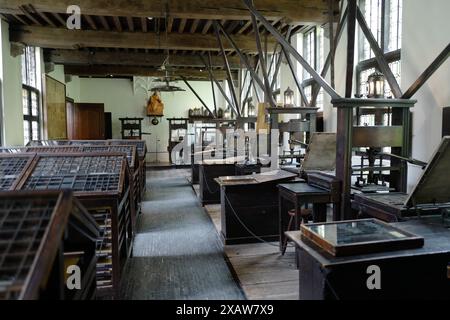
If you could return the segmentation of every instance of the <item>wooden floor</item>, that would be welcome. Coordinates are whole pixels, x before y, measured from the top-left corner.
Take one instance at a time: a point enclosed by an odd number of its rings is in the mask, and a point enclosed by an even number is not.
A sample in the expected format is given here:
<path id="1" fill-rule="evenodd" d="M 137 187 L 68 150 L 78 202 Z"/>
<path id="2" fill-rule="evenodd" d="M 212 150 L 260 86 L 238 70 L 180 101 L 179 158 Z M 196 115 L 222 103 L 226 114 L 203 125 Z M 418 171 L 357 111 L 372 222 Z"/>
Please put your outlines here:
<path id="1" fill-rule="evenodd" d="M 239 282 L 248 300 L 298 300 L 299 294 L 299 274 L 295 262 L 294 249 L 290 246 L 285 255 L 281 257 L 278 247 L 278 242 L 268 244 L 266 243 L 261 243 L 237 245 L 228 245 L 224 247 L 224 251 Z M 219 234 L 220 234 L 220 205 L 208 205 L 204 207 L 211 218 Z M 194 189 L 198 195 L 198 185 L 194 185 Z"/>

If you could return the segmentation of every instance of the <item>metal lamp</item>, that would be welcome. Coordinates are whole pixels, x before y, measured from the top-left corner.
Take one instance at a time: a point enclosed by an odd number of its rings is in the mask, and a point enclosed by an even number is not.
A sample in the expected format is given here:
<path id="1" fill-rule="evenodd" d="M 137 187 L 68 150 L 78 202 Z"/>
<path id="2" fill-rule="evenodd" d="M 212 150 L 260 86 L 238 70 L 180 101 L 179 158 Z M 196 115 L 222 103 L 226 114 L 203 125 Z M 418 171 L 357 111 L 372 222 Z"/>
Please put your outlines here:
<path id="1" fill-rule="evenodd" d="M 288 87 L 284 93 L 284 107 L 290 108 L 288 107 L 294 107 L 294 91 L 289 88 L 291 87 Z"/>
<path id="2" fill-rule="evenodd" d="M 248 108 L 248 117 L 255 117 L 256 115 L 256 109 L 254 105 L 250 102 L 249 101 Z"/>
<path id="3" fill-rule="evenodd" d="M 367 87 L 367 97 L 370 98 L 384 98 L 385 96 L 384 90 L 385 82 L 385 78 L 383 74 L 376 70 L 375 72 L 368 76 Z"/>

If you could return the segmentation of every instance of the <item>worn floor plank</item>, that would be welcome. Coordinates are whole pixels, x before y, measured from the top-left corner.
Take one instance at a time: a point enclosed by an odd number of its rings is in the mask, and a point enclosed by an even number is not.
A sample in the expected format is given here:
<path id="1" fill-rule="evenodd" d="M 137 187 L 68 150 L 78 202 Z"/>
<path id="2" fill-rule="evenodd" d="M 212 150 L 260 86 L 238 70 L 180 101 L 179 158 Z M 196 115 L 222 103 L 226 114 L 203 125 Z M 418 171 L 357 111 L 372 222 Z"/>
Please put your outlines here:
<path id="1" fill-rule="evenodd" d="M 205 212 L 200 206 L 197 198 L 186 178 L 188 170 L 153 170 L 147 173 L 148 191 L 145 200 L 142 204 L 142 213 L 138 219 L 137 228 L 134 244 L 133 257 L 129 259 L 125 268 L 121 288 L 121 295 L 123 299 L 135 299 L 139 300 L 152 299 L 170 300 L 193 299 L 213 299 L 224 300 L 245 298 L 241 289 L 234 279 L 226 262 L 222 246 L 215 227 Z"/>
<path id="2" fill-rule="evenodd" d="M 284 256 L 279 255 L 278 242 L 271 243 L 257 243 L 225 246 L 225 252 L 248 300 L 298 300 L 299 296 L 299 276 L 295 261 L 294 248 L 290 246 Z M 221 228 L 220 213 L 220 205 L 208 205 L 204 207 L 213 222 L 219 233 Z M 198 188 L 194 184 L 194 189 L 198 194 Z"/>

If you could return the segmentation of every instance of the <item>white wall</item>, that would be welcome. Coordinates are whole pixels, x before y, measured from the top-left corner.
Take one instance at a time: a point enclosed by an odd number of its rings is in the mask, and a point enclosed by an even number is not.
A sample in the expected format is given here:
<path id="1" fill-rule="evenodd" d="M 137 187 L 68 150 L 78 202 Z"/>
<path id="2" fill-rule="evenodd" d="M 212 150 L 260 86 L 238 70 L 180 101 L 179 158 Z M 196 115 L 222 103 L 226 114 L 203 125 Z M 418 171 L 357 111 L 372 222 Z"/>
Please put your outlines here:
<path id="1" fill-rule="evenodd" d="M 5 21 L 1 20 L 1 39 L 2 43 L 1 62 L 2 67 L 1 78 L 3 86 L 2 87 L 3 126 L 2 139 L 3 145 L 15 146 L 16 145 L 23 145 L 24 140 L 23 127 L 22 95 L 21 64 L 21 57 L 12 57 L 10 53 L 9 30 L 9 25 Z"/>
<path id="2" fill-rule="evenodd" d="M 195 96 L 181 81 L 177 85 L 187 90 L 184 92 L 166 93 L 162 92 L 161 97 L 165 106 L 164 113 L 164 117 L 157 126 L 151 125 L 151 118 L 146 117 L 146 107 L 148 98 L 148 94 L 139 89 L 134 95 L 133 84 L 132 80 L 122 79 L 98 79 L 82 78 L 80 81 L 80 102 L 87 103 L 105 103 L 105 112 L 112 112 L 113 134 L 114 138 L 121 138 L 121 133 L 120 122 L 119 118 L 130 117 L 141 117 L 145 118 L 143 122 L 143 131 L 152 134 L 149 136 L 144 136 L 149 152 L 147 161 L 152 162 L 156 160 L 156 153 L 158 153 L 158 160 L 162 162 L 168 162 L 167 146 L 169 137 L 167 118 L 178 117 L 188 117 L 188 109 L 202 106 Z M 208 106 L 213 106 L 211 86 L 210 82 L 204 82 L 194 81 L 189 83 L 202 98 Z"/>
<path id="3" fill-rule="evenodd" d="M 72 76 L 70 81 L 66 82 L 65 74 L 64 70 L 64 66 L 60 65 L 55 65 L 54 69 L 52 72 L 48 73 L 48 75 L 56 80 L 66 84 L 66 96 L 72 99 L 76 102 L 80 101 L 81 94 L 80 89 L 80 78 L 77 76 Z"/>
<path id="4" fill-rule="evenodd" d="M 431 63 L 450 41 L 450 20 L 448 16 L 450 9 L 450 0 L 432 0 L 428 1 L 416 0 L 403 0 L 403 32 L 402 65 L 402 81 L 401 86 L 404 93 L 408 88 Z M 413 157 L 424 161 L 428 161 L 441 141 L 442 131 L 442 108 L 450 105 L 450 62 L 448 59 L 416 94 L 413 98 L 418 100 L 413 112 Z M 409 188 L 415 184 L 422 169 L 415 167 L 409 167 Z"/>

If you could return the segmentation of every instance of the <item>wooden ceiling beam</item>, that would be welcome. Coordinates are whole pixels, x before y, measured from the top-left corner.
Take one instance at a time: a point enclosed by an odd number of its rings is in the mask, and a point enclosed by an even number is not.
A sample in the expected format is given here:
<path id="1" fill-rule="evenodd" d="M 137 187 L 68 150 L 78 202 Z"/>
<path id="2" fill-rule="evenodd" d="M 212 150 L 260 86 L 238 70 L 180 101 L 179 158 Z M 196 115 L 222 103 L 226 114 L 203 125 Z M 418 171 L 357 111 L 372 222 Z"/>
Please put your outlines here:
<path id="1" fill-rule="evenodd" d="M 73 50 L 50 50 L 45 53 L 44 58 L 46 62 L 51 62 L 56 64 L 73 65 L 103 65 L 107 64 L 111 65 L 150 66 L 156 67 L 161 65 L 168 56 L 164 54 L 150 53 L 122 52 L 108 52 L 100 51 L 96 52 Z M 170 65 L 176 67 L 205 67 L 202 61 L 198 54 L 190 54 L 188 55 L 170 55 Z M 240 61 L 238 57 L 228 57 L 231 69 L 236 70 L 240 68 Z M 223 67 L 223 58 L 218 56 L 212 56 L 212 67 Z"/>
<path id="2" fill-rule="evenodd" d="M 164 17 L 167 3 L 171 17 L 189 19 L 207 19 L 250 20 L 250 15 L 242 0 L 202 0 L 187 1 L 183 0 L 135 0 L 131 1 L 121 0 L 114 1 L 96 0 L 77 0 L 77 5 L 81 8 L 82 14 L 102 16 L 160 17 Z M 328 7 L 327 1 L 319 0 L 254 0 L 254 6 L 269 20 L 283 17 L 292 22 L 307 24 L 327 23 L 328 19 L 327 11 Z M 37 10 L 42 12 L 65 13 L 68 6 L 73 4 L 73 0 L 0 0 L 0 13 L 20 14 L 20 6 L 31 4 Z"/>
<path id="3" fill-rule="evenodd" d="M 162 77 L 166 76 L 166 72 L 151 68 L 128 66 L 113 66 L 108 65 L 104 66 L 64 66 L 65 74 L 79 76 L 96 76 L 100 77 L 117 76 L 137 76 L 158 77 Z M 209 80 L 209 74 L 205 71 L 200 71 L 200 69 L 181 69 L 179 70 L 175 69 L 170 72 L 170 77 L 185 77 L 189 79 Z M 213 71 L 217 80 L 226 80 L 226 72 L 219 70 Z"/>
<path id="4" fill-rule="evenodd" d="M 113 48 L 161 49 L 179 50 L 218 51 L 217 41 L 214 35 L 186 34 L 173 33 L 161 37 L 154 33 L 117 32 L 111 31 L 77 30 L 70 30 L 62 28 L 55 28 L 31 26 L 11 26 L 10 31 L 10 41 L 43 48 L 66 49 L 76 49 L 90 47 Z M 239 35 L 234 35 L 232 37 L 242 52 L 257 52 L 256 44 L 253 36 Z M 276 42 L 271 38 L 268 44 L 268 50 L 273 50 Z M 233 49 L 231 45 L 224 41 L 226 45 L 225 50 L 229 51 Z"/>

